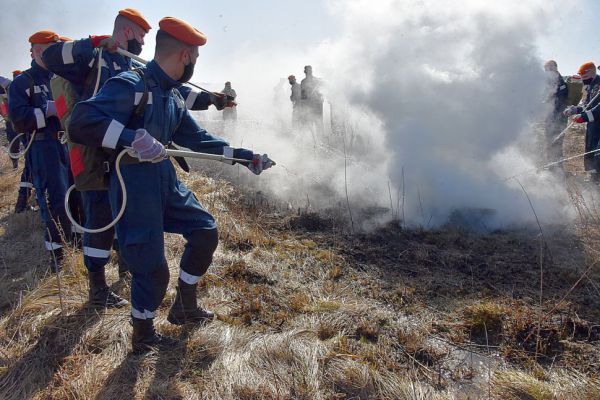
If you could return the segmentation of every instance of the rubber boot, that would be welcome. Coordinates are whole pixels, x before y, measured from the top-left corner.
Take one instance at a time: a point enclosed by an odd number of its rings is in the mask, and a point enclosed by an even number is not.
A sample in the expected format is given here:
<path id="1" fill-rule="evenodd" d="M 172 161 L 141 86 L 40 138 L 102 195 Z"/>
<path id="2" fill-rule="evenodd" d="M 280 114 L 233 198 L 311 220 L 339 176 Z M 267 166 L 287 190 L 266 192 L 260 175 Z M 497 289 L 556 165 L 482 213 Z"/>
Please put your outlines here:
<path id="1" fill-rule="evenodd" d="M 177 294 L 168 315 L 167 320 L 171 323 L 177 325 L 182 325 L 188 323 L 193 323 L 209 321 L 214 318 L 214 313 L 210 311 L 197 307 L 196 289 L 198 284 L 188 284 L 178 278 Z"/>
<path id="2" fill-rule="evenodd" d="M 15 207 L 14 213 L 16 214 L 24 212 L 27 208 L 27 204 L 28 200 L 27 195 L 22 193 L 19 193 Z"/>
<path id="3" fill-rule="evenodd" d="M 106 283 L 105 274 L 104 270 L 99 270 L 101 271 L 88 272 L 89 286 L 89 304 L 95 307 L 111 308 L 122 307 L 130 303 L 111 291 Z"/>
<path id="4" fill-rule="evenodd" d="M 177 339 L 167 336 L 162 335 L 154 330 L 153 323 L 153 319 L 138 319 L 132 317 L 133 332 L 132 339 L 132 347 L 133 353 L 138 354 L 146 352 L 155 349 L 167 349 L 176 347 L 180 343 Z"/>

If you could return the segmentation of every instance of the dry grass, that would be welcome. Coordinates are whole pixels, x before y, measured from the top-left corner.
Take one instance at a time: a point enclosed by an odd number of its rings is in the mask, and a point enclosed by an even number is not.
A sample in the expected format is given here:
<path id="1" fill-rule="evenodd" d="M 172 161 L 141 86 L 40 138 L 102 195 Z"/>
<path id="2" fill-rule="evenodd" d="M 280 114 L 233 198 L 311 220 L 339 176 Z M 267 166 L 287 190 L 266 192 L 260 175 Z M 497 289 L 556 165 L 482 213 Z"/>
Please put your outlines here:
<path id="1" fill-rule="evenodd" d="M 4 261 L 0 297 L 0 399 L 450 399 L 459 398 L 538 399 L 599 398 L 599 353 L 598 272 L 590 271 L 573 291 L 568 291 L 597 257 L 576 243 L 576 239 L 593 247 L 600 235 L 600 221 L 591 202 L 578 196 L 582 216 L 578 232 L 557 231 L 548 237 L 555 261 L 547 273 L 545 303 L 541 309 L 537 302 L 537 240 L 530 232 L 502 232 L 481 236 L 449 229 L 437 231 L 403 231 L 395 223 L 368 233 L 350 235 L 334 228 L 342 224 L 314 213 L 291 213 L 271 206 L 258 194 L 239 192 L 226 181 L 195 175 L 184 178 L 219 222 L 221 242 L 213 265 L 201 282 L 199 297 L 203 305 L 217 313 L 217 320 L 205 326 L 175 327 L 164 319 L 175 294 L 173 278 L 156 321 L 158 331 L 181 338 L 183 345 L 171 351 L 135 356 L 129 353 L 130 328 L 128 310 L 100 312 L 86 308 L 87 286 L 80 252 L 71 250 L 63 268 L 60 294 L 56 277 L 46 273 L 42 234 L 36 214 L 10 215 L 17 178 L 11 174 L 7 161 L 0 157 L 0 174 L 11 176 L 12 184 L 0 184 L 0 255 Z M 175 278 L 184 242 L 179 236 L 166 235 L 166 254 L 172 274 Z M 129 296 L 128 282 L 117 281 L 116 268 L 111 264 L 108 276 L 119 294 Z"/>

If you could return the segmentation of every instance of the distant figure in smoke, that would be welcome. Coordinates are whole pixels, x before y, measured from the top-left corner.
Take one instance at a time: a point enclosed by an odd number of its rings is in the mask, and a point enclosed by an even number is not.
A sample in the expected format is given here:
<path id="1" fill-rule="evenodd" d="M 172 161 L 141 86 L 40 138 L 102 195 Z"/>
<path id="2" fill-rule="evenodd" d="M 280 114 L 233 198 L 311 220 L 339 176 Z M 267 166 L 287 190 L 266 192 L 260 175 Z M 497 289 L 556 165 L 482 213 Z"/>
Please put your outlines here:
<path id="1" fill-rule="evenodd" d="M 301 101 L 301 85 L 297 83 L 296 79 L 294 75 L 290 75 L 288 78 L 289 83 L 291 87 L 291 91 L 290 100 L 292 103 L 293 110 L 292 111 L 292 124 L 293 128 L 299 128 L 301 121 L 302 106 Z"/>
<path id="2" fill-rule="evenodd" d="M 237 121 L 237 110 L 236 105 L 232 102 L 234 102 L 237 96 L 236 91 L 232 87 L 229 81 L 225 83 L 225 86 L 221 93 L 223 93 L 227 98 L 229 104 L 223 109 L 223 121 Z"/>
<path id="3" fill-rule="evenodd" d="M 582 99 L 578 106 L 570 106 L 565 109 L 564 115 L 569 116 L 575 116 L 574 121 L 580 123 L 587 122 L 585 142 L 585 152 L 589 152 L 597 149 L 600 139 L 600 111 L 597 107 L 600 97 L 593 99 L 600 91 L 600 78 L 597 74 L 595 65 L 592 61 L 582 65 L 578 72 L 582 79 L 584 86 Z M 600 181 L 600 154 L 595 153 L 584 156 L 584 166 L 585 170 L 591 173 L 593 181 Z M 583 112 L 584 107 L 588 106 L 588 111 Z"/>
<path id="4" fill-rule="evenodd" d="M 301 103 L 305 112 L 306 122 L 310 128 L 314 127 L 317 133 L 323 133 L 323 97 L 320 91 L 320 83 L 318 79 L 313 76 L 312 67 L 309 65 L 304 67 L 304 72 L 306 76 L 301 82 Z"/>
<path id="5" fill-rule="evenodd" d="M 548 161 L 553 161 L 562 157 L 562 138 L 554 144 L 553 140 L 566 126 L 566 119 L 562 112 L 568 104 L 568 88 L 563 78 L 557 69 L 557 64 L 555 60 L 550 60 L 545 63 L 544 68 L 547 75 L 547 82 L 548 92 L 546 102 L 549 106 L 548 113 L 546 117 L 545 124 L 546 143 L 545 154 Z"/>

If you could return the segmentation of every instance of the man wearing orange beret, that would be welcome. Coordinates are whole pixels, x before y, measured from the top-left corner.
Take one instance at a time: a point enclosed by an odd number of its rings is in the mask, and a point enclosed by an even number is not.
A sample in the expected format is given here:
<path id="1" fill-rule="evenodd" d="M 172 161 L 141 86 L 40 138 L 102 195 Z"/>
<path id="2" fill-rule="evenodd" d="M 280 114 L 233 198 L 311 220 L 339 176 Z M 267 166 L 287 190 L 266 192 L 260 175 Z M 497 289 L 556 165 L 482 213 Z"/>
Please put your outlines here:
<path id="1" fill-rule="evenodd" d="M 27 205 L 33 186 L 29 164 L 26 159 L 20 179 L 18 194 L 14 212 L 19 213 L 23 212 L 27 209 Z M 12 81 L 6 78 L 0 77 L 0 112 L 5 121 L 5 128 L 7 139 L 10 144 L 17 135 L 15 131 L 12 123 L 8 114 L 8 94 L 10 85 Z M 20 140 L 14 142 L 9 148 L 10 153 L 18 153 L 21 143 L 25 148 L 28 142 L 26 138 L 22 136 Z M 18 159 L 10 158 L 14 169 L 18 169 Z M 15 70 L 13 73 L 13 79 L 23 71 Z"/>
<path id="2" fill-rule="evenodd" d="M 581 65 L 578 72 L 584 84 L 583 95 L 581 100 L 578 106 L 570 106 L 563 112 L 567 116 L 575 116 L 574 121 L 580 123 L 587 122 L 585 142 L 585 153 L 590 152 L 599 148 L 600 136 L 600 118 L 595 118 L 594 111 L 596 105 L 600 103 L 600 96 L 596 97 L 600 90 L 600 78 L 597 74 L 596 65 L 592 62 L 588 62 Z M 592 180 L 600 183 L 600 153 L 595 153 L 584 156 L 584 169 L 592 174 Z M 587 112 L 583 111 L 587 106 Z"/>
<path id="3" fill-rule="evenodd" d="M 207 132 L 192 118 L 176 88 L 191 78 L 198 55 L 198 48 L 206 43 L 206 36 L 185 22 L 168 16 L 160 21 L 156 39 L 156 49 L 154 59 L 138 71 L 125 72 L 107 82 L 95 97 L 77 104 L 70 125 L 71 140 L 87 145 L 119 150 L 130 147 L 135 157 L 125 156 L 121 171 L 127 190 L 127 201 L 125 211 L 116 228 L 120 249 L 132 273 L 131 294 L 133 330 L 132 343 L 134 351 L 139 352 L 155 346 L 172 345 L 174 341 L 155 332 L 153 320 L 166 292 L 169 279 L 169 271 L 164 252 L 164 232 L 183 234 L 187 242 L 180 264 L 176 298 L 167 318 L 173 324 L 201 322 L 213 319 L 214 313 L 198 307 L 196 293 L 197 281 L 207 271 L 218 243 L 217 223 L 187 187 L 178 180 L 172 163 L 165 158 L 165 145 L 172 142 L 192 150 L 249 160 L 249 169 L 257 175 L 274 163 L 265 155 L 258 155 L 249 150 L 231 148 L 226 141 Z M 116 172 L 111 168 L 109 193 L 113 211 L 121 207 L 121 194 Z M 146 106 L 142 112 L 135 110 L 146 87 L 149 92 Z"/>
<path id="4" fill-rule="evenodd" d="M 50 251 L 50 269 L 57 272 L 63 253 L 63 244 L 62 237 L 71 238 L 71 228 L 64 209 L 64 199 L 68 184 L 68 165 L 66 149 L 59 139 L 60 122 L 56 114 L 56 107 L 49 89 L 51 73 L 42 60 L 42 54 L 45 49 L 59 41 L 59 35 L 50 31 L 40 31 L 30 37 L 32 61 L 31 68 L 16 77 L 9 89 L 9 114 L 16 131 L 25 132 L 30 136 L 34 131 L 33 142 L 26 156 L 32 170 L 33 181 L 43 221 L 46 227 L 46 249 Z"/>
<path id="5" fill-rule="evenodd" d="M 120 48 L 137 55 L 141 52 L 145 37 L 151 27 L 140 11 L 130 8 L 119 10 L 114 22 L 112 35 L 91 36 L 77 41 L 67 40 L 49 47 L 43 54 L 44 62 L 53 73 L 70 82 L 80 100 L 88 99 L 110 78 L 133 68 L 133 61 L 115 51 Z M 109 261 L 114 240 L 114 230 L 110 229 L 104 232 L 94 234 L 83 233 L 84 264 L 88 272 L 89 294 L 89 304 L 99 307 L 121 307 L 127 305 L 127 301 L 110 290 L 106 281 L 105 268 Z M 86 228 L 96 228 L 108 225 L 112 219 L 107 190 L 87 190 L 81 192 Z M 76 179 L 86 172 L 82 154 L 84 149 L 80 146 L 70 146 L 71 170 Z M 68 110 L 65 98 L 57 98 L 59 118 L 68 115 Z M 118 255 L 119 275 L 125 276 L 127 269 L 125 262 Z"/>

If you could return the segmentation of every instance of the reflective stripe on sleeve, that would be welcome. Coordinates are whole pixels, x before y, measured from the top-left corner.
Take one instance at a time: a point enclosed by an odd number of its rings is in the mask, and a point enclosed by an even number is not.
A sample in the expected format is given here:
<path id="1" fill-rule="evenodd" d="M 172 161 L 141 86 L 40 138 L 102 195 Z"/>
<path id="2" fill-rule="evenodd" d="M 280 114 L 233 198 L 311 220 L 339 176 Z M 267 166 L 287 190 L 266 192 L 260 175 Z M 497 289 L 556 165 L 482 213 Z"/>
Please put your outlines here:
<path id="1" fill-rule="evenodd" d="M 588 117 L 588 122 L 594 122 L 595 119 L 594 118 L 592 111 L 586 111 L 587 119 Z"/>
<path id="2" fill-rule="evenodd" d="M 125 126 L 116 120 L 112 120 L 107 129 L 104 136 L 102 143 L 102 147 L 108 148 L 115 149 L 121 134 Z"/>
<path id="3" fill-rule="evenodd" d="M 192 91 L 191 91 L 188 96 L 185 102 L 185 104 L 186 108 L 191 109 L 193 106 L 198 96 L 198 92 Z"/>
<path id="4" fill-rule="evenodd" d="M 62 55 L 63 63 L 66 64 L 72 64 L 74 63 L 73 52 L 73 48 L 74 42 L 66 42 L 63 44 L 62 51 Z"/>
<path id="5" fill-rule="evenodd" d="M 45 127 L 46 125 L 45 117 L 43 111 L 39 108 L 34 108 L 34 114 L 36 119 L 36 123 L 37 129 L 41 129 Z"/>

